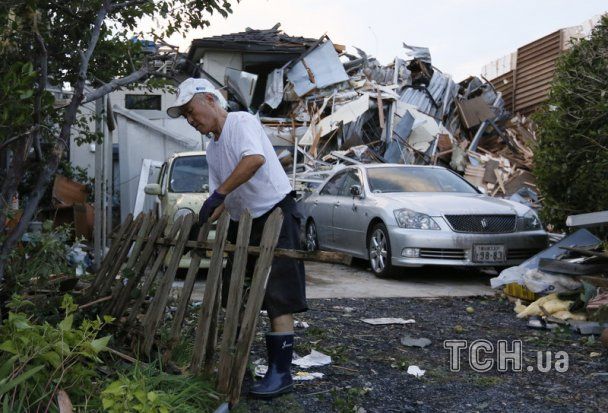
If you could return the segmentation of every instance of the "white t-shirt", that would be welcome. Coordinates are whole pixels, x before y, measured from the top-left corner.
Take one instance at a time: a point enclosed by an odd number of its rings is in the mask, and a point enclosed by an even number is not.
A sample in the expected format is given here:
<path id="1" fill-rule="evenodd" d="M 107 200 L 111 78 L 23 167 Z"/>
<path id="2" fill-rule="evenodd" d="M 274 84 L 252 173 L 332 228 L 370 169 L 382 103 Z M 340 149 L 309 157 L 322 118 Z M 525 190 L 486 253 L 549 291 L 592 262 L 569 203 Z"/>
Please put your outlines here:
<path id="1" fill-rule="evenodd" d="M 247 208 L 255 219 L 268 211 L 288 194 L 292 189 L 289 180 L 280 163 L 273 148 L 258 119 L 254 116 L 246 112 L 233 112 L 228 115 L 218 140 L 211 140 L 206 149 L 209 168 L 209 181 L 210 193 L 216 190 L 230 175 L 243 157 L 251 155 L 263 155 L 266 162 L 261 166 L 250 180 L 244 183 L 226 196 L 225 206 L 233 220 L 239 220 L 242 212 Z"/>

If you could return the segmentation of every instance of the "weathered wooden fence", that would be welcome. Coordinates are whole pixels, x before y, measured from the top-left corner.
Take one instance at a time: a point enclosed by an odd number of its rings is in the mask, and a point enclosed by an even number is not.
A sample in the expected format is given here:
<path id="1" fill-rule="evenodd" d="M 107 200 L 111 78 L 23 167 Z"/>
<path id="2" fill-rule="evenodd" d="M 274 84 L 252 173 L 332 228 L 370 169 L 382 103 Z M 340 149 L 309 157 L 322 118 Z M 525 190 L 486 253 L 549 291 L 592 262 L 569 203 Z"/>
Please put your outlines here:
<path id="1" fill-rule="evenodd" d="M 230 219 L 227 213 L 222 214 L 217 223 L 214 240 L 209 240 L 210 225 L 206 224 L 199 230 L 196 242 L 187 240 L 195 221 L 193 214 L 180 217 L 170 226 L 166 217 L 157 220 L 151 213 L 141 214 L 135 219 L 130 215 L 116 232 L 111 246 L 84 298 L 88 307 L 96 303 L 101 313 L 114 316 L 122 329 L 131 335 L 134 353 L 149 356 L 154 345 L 162 352 L 165 365 L 171 361 L 172 353 L 179 342 L 184 320 L 202 258 L 211 253 L 202 305 L 199 312 L 190 367 L 192 373 L 217 371 L 217 388 L 233 405 L 238 402 L 248 357 L 253 340 L 273 257 L 281 256 L 326 262 L 347 262 L 349 257 L 339 253 L 297 251 L 276 248 L 283 217 L 280 209 L 276 209 L 267 220 L 259 246 L 248 246 L 252 222 L 249 212 L 245 212 L 240 219 L 236 244 L 228 244 L 226 239 Z M 180 260 L 188 248 L 191 254 L 191 260 L 183 285 L 177 298 L 177 308 L 173 317 L 168 341 L 160 343 L 158 331 L 164 316 Z M 221 283 L 226 251 L 234 254 L 226 310 L 221 309 Z M 242 302 L 246 265 L 249 255 L 258 256 L 246 303 Z M 219 355 L 215 354 L 219 343 Z M 137 289 L 140 293 L 132 298 Z"/>

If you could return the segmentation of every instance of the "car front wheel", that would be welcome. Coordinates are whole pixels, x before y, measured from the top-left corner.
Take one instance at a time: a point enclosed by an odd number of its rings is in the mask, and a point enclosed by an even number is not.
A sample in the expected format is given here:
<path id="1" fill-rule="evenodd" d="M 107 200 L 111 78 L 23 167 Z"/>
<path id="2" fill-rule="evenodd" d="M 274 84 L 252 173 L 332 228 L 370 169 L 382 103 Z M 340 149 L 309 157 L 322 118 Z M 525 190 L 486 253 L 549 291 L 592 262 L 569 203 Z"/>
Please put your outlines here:
<path id="1" fill-rule="evenodd" d="M 306 249 L 311 252 L 318 250 L 318 240 L 316 227 L 315 223 L 311 219 L 308 223 L 306 227 Z"/>
<path id="2" fill-rule="evenodd" d="M 368 240 L 368 254 L 371 268 L 375 275 L 380 278 L 386 278 L 393 274 L 393 267 L 391 263 L 391 253 L 390 242 L 386 226 L 382 223 L 378 223 L 373 227 Z"/>

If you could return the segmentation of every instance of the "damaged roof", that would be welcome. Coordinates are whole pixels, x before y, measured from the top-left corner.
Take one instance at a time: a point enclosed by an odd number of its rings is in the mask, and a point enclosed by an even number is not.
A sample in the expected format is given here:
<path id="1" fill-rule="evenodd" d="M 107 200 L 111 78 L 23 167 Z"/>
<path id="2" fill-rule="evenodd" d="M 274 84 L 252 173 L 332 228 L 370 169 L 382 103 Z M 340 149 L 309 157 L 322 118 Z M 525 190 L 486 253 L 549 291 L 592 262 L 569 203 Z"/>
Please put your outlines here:
<path id="1" fill-rule="evenodd" d="M 196 49 L 217 49 L 238 51 L 259 52 L 292 53 L 300 54 L 316 43 L 319 39 L 291 36 L 284 33 L 280 28 L 280 23 L 278 23 L 270 29 L 254 29 L 248 28 L 243 32 L 215 36 L 193 40 L 189 54 L 193 54 Z"/>

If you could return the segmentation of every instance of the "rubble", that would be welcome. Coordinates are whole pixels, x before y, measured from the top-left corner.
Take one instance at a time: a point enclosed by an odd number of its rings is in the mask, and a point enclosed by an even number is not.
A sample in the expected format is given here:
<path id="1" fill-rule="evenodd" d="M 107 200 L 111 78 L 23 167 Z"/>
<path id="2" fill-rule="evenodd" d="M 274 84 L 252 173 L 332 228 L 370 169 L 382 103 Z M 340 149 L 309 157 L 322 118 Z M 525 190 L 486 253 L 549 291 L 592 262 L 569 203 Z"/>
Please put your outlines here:
<path id="1" fill-rule="evenodd" d="M 297 57 L 263 75 L 258 73 L 255 78 L 265 86 L 262 105 L 254 106 L 243 90 L 254 90 L 247 72 L 230 73 L 228 89 L 234 100 L 241 108 L 257 114 L 272 142 L 281 154 L 283 167 L 292 175 L 296 191 L 317 185 L 331 170 L 344 164 L 378 162 L 441 165 L 459 172 L 471 183 L 491 195 L 507 197 L 534 207 L 539 206 L 539 197 L 531 170 L 533 153 L 531 149 L 536 140 L 533 123 L 521 115 L 512 116 L 506 111 L 502 95 L 486 80 L 473 76 L 457 84 L 451 76 L 432 65 L 431 53 L 428 48 L 403 44 L 404 53 L 385 66 L 359 48 L 356 55 L 347 53 L 344 46 L 334 44 L 326 34 L 317 40 L 294 38 L 293 45 L 304 51 Z M 271 29 L 260 31 L 248 29 L 248 38 L 278 42 L 276 47 L 286 48 L 291 38 L 283 34 L 277 25 Z"/>

